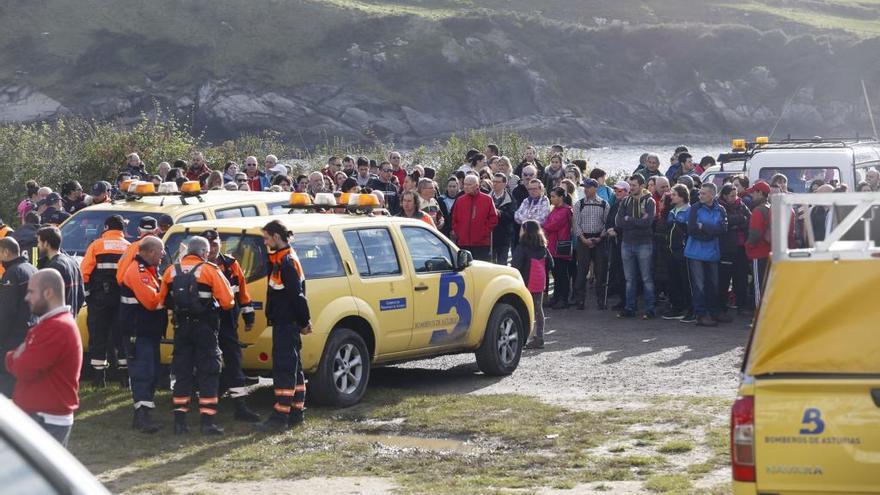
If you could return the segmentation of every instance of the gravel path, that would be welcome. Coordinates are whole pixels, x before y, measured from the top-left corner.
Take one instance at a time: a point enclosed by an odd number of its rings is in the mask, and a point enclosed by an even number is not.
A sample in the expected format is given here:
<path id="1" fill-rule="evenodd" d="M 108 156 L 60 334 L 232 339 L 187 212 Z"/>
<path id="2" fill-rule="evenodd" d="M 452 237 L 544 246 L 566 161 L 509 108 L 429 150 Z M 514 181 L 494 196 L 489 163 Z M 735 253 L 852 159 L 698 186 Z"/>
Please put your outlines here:
<path id="1" fill-rule="evenodd" d="M 635 398 L 663 395 L 729 397 L 735 395 L 743 351 L 748 338 L 750 320 L 741 317 L 712 329 L 668 320 L 617 319 L 613 311 L 599 311 L 589 306 L 586 310 L 547 310 L 545 350 L 525 350 L 519 367 L 513 375 L 503 378 L 486 377 L 478 372 L 473 355 L 469 354 L 443 357 L 374 370 L 370 386 L 399 387 L 437 393 L 519 393 L 539 397 L 546 401 L 567 404 L 585 401 L 593 403 L 598 408 L 608 408 L 602 402 L 617 402 L 616 398 L 628 395 L 628 400 L 617 405 L 632 405 Z"/>

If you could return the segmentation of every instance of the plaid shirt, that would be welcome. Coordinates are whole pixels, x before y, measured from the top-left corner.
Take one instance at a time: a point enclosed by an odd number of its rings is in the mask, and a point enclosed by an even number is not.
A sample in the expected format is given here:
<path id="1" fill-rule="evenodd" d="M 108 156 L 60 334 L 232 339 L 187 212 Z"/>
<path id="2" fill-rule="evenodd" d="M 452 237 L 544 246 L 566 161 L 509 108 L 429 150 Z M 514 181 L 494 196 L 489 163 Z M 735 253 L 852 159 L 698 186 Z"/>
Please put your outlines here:
<path id="1" fill-rule="evenodd" d="M 574 229 L 576 236 L 580 237 L 585 234 L 590 234 L 594 235 L 604 231 L 610 205 L 602 198 L 597 196 L 591 200 L 585 198 L 576 202 L 574 206 Z"/>

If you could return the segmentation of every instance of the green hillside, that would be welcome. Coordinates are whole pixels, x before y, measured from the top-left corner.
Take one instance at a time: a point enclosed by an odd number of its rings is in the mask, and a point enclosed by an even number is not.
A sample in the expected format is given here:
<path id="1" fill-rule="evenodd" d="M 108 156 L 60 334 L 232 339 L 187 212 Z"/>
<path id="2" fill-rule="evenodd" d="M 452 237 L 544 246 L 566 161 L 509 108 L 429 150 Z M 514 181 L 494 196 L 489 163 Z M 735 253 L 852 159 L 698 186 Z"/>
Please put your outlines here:
<path id="1" fill-rule="evenodd" d="M 793 123 L 815 121 L 833 128 L 860 127 L 855 110 L 857 79 L 877 80 L 880 0 L 772 0 L 757 2 L 670 0 L 615 1 L 609 0 L 241 0 L 11 0 L 0 5 L 0 120 L 39 120 L 68 112 L 128 120 L 153 108 L 156 101 L 219 137 L 270 127 L 299 134 L 303 142 L 314 142 L 329 134 L 358 139 L 368 136 L 426 139 L 466 128 L 508 125 L 545 136 L 627 137 L 629 130 L 678 132 L 685 128 L 675 114 L 687 114 L 702 119 L 700 132 L 711 133 L 746 127 L 757 117 L 763 127 L 771 126 L 784 103 L 795 96 Z"/>

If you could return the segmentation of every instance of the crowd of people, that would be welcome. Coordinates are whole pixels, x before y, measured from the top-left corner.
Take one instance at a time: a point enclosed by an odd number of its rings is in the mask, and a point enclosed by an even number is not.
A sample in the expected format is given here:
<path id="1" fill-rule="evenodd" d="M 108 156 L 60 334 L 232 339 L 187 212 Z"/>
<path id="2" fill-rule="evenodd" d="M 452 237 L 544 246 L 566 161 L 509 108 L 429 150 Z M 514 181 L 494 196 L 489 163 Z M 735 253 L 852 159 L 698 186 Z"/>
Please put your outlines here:
<path id="1" fill-rule="evenodd" d="M 770 197 L 787 191 L 787 176 L 780 174 L 751 184 L 745 175 L 728 176 L 721 185 L 700 182 L 702 170 L 715 164 L 708 155 L 696 163 L 686 147 L 675 148 L 664 173 L 659 155 L 645 152 L 631 175 L 607 185 L 608 173 L 579 159 L 569 160 L 562 145 L 551 146 L 546 165 L 532 146 L 515 163 L 491 143 L 483 150 L 468 150 L 462 165 L 439 183 L 436 169 L 415 164 L 407 167 L 398 151 L 379 161 L 363 157 L 330 157 L 322 169 L 294 176 L 274 155 L 266 156 L 261 167 L 255 156 L 245 158 L 242 169 L 233 161 L 214 171 L 200 152 L 187 161 L 161 162 L 152 175 L 136 153 L 129 154 L 113 183 L 98 181 L 86 195 L 79 181 L 62 183 L 59 193 L 30 180 L 18 210 L 20 226 L 16 230 L 0 221 L 0 318 L 6 325 L 0 336 L 0 349 L 6 353 L 6 369 L 0 372 L 0 392 L 12 396 L 61 441 L 66 441 L 78 399 L 67 394 L 51 403 L 37 397 L 78 384 L 79 363 L 70 361 L 59 367 L 54 362 L 81 349 L 73 318 L 88 301 L 89 363 L 95 385 L 105 387 L 108 366 L 115 365 L 132 392 L 135 411 L 133 427 L 148 434 L 158 429 L 150 414 L 159 377 L 159 344 L 171 310 L 176 323 L 173 370 L 177 378 L 173 394 L 176 433 L 187 433 L 186 418 L 196 376 L 203 434 L 223 433 L 214 421 L 219 397 L 226 391 L 232 398 L 238 419 L 255 422 L 261 418 L 245 405 L 246 390 L 237 335 L 239 315 L 249 329 L 254 311 L 238 262 L 221 252 L 217 231 L 208 231 L 190 241 L 184 258 L 161 274 L 156 270 L 165 252 L 161 238 L 171 218 L 141 218 L 135 242 L 125 238 L 122 216 L 108 215 L 102 236 L 91 244 L 81 264 L 62 252 L 59 224 L 82 208 L 125 197 L 124 183 L 131 179 L 158 183 L 200 181 L 204 190 L 296 191 L 316 196 L 321 193 L 370 193 L 392 215 L 419 219 L 434 226 L 479 260 L 517 267 L 535 303 L 536 321 L 526 348 L 543 348 L 544 310 L 585 310 L 591 298 L 598 310 L 614 309 L 618 318 L 669 319 L 708 327 L 731 321 L 730 311 L 749 312 L 755 307 L 770 253 Z M 284 352 L 273 353 L 276 406 L 261 428 L 278 429 L 302 423 L 306 387 L 299 359 L 300 335 L 311 331 L 302 270 L 288 242 L 289 234 L 278 221 L 267 224 L 263 235 L 271 253 L 267 314 L 274 323 L 273 343 Z M 789 243 L 803 243 L 803 224 L 808 221 L 817 240 L 831 223 L 817 208 L 806 215 L 794 212 Z M 183 300 L 186 284 L 175 285 L 175 277 L 186 278 L 205 302 Z M 809 191 L 828 192 L 846 188 L 816 182 Z M 126 322 L 124 335 L 114 337 L 111 326 L 120 317 Z M 867 177 L 866 188 L 880 187 L 880 174 Z"/>

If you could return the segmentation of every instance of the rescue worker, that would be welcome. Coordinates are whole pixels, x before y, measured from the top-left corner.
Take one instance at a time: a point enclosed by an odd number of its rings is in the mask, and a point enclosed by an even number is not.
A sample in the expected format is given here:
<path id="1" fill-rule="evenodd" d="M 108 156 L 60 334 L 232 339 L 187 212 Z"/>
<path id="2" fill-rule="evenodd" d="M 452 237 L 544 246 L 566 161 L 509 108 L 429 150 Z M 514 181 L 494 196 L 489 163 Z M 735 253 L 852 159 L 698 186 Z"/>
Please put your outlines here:
<path id="1" fill-rule="evenodd" d="M 128 248 L 118 262 L 118 268 L 116 274 L 117 283 L 121 285 L 129 264 L 131 264 L 139 251 L 139 246 L 146 236 L 153 236 L 160 237 L 156 234 L 158 231 L 158 221 L 153 217 L 149 216 L 145 216 L 140 219 L 137 230 L 139 235 L 138 239 L 131 243 Z"/>
<path id="2" fill-rule="evenodd" d="M 0 239 L 4 238 L 13 233 L 14 233 L 14 229 L 4 223 L 2 219 L 0 219 Z M 0 276 L 1 278 L 6 270 L 0 262 Z"/>
<path id="3" fill-rule="evenodd" d="M 255 314 L 247 287 L 247 281 L 238 261 L 230 255 L 220 253 L 221 241 L 218 231 L 212 229 L 206 231 L 201 235 L 210 242 L 208 260 L 218 266 L 226 278 L 234 295 L 234 308 L 220 311 L 220 321 L 218 339 L 224 365 L 220 375 L 220 390 L 227 390 L 235 405 L 235 418 L 243 421 L 260 422 L 260 416 L 249 409 L 246 403 L 247 394 L 246 379 L 242 369 L 242 350 L 238 335 L 238 318 L 241 313 L 246 333 L 252 330 L 255 320 Z"/>
<path id="4" fill-rule="evenodd" d="M 231 310 L 234 306 L 234 297 L 231 288 L 219 268 L 207 260 L 209 242 L 202 237 L 192 237 L 187 244 L 187 254 L 177 263 L 168 267 L 163 275 L 160 296 L 168 308 L 173 310 L 175 329 L 172 369 L 176 379 L 173 389 L 174 419 L 174 434 L 183 434 L 189 431 L 186 421 L 193 385 L 193 369 L 197 369 L 199 397 L 199 410 L 201 417 L 200 433 L 208 435 L 222 434 L 224 430 L 216 424 L 221 353 L 218 343 L 219 310 Z M 175 284 L 177 277 L 183 278 Z"/>
<path id="5" fill-rule="evenodd" d="M 269 418 L 257 427 L 263 431 L 278 431 L 303 423 L 306 389 L 300 354 L 302 346 L 301 336 L 312 332 L 308 303 L 305 292 L 305 280 L 301 264 L 289 243 L 291 233 L 279 220 L 272 220 L 263 229 L 264 241 L 270 252 L 266 310 L 267 321 L 273 326 L 272 339 L 273 376 L 276 400 L 273 411 Z"/>
<path id="6" fill-rule="evenodd" d="M 164 254 L 164 245 L 159 238 L 147 236 L 138 243 L 138 252 L 124 274 L 120 290 L 120 319 L 128 324 L 121 327 L 129 364 L 129 375 L 134 406 L 133 429 L 145 433 L 154 433 L 160 428 L 151 418 L 151 412 L 155 407 L 154 396 L 160 377 L 160 340 L 164 336 L 167 325 L 167 313 L 160 297 L 160 281 L 157 270 Z"/>
<path id="7" fill-rule="evenodd" d="M 81 268 L 85 289 L 86 302 L 89 308 L 87 322 L 89 341 L 90 363 L 93 369 L 93 379 L 95 386 L 106 387 L 106 371 L 109 365 L 108 358 L 113 358 L 113 349 L 120 351 L 116 361 L 120 372 L 126 372 L 123 380 L 127 381 L 127 362 L 123 350 L 117 327 L 120 297 L 116 275 L 119 261 L 130 244 L 124 237 L 125 223 L 121 215 L 111 215 L 104 221 L 104 231 L 101 236 L 89 245 L 81 264 Z"/>
<path id="8" fill-rule="evenodd" d="M 54 269 L 60 273 L 64 284 L 66 305 L 70 307 L 71 312 L 75 318 L 81 309 L 85 301 L 83 279 L 79 264 L 75 259 L 61 251 L 62 235 L 60 229 L 54 226 L 46 226 L 37 231 L 38 247 L 40 258 L 39 269 L 48 268 Z"/>
<path id="9" fill-rule="evenodd" d="M 61 195 L 55 192 L 51 192 L 41 203 L 47 208 L 41 213 L 41 220 L 43 224 L 49 224 L 57 226 L 64 222 L 64 221 L 72 215 L 63 210 Z"/>

